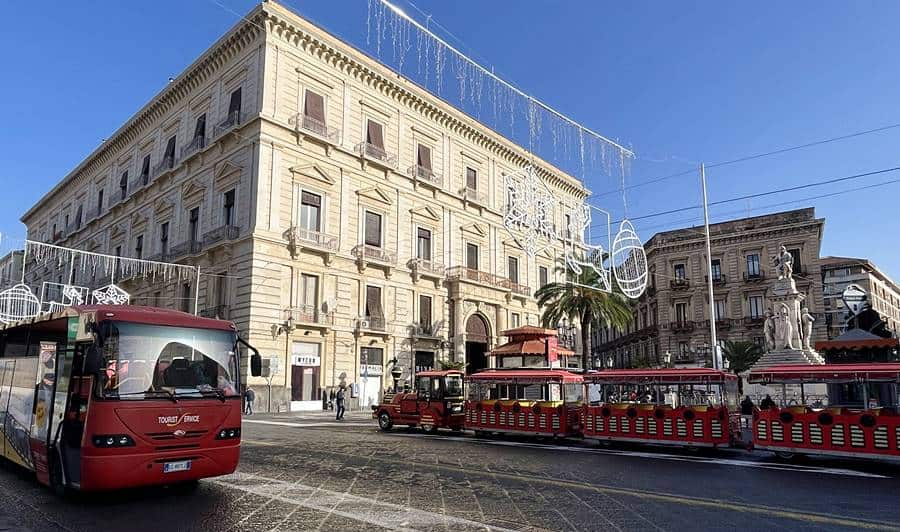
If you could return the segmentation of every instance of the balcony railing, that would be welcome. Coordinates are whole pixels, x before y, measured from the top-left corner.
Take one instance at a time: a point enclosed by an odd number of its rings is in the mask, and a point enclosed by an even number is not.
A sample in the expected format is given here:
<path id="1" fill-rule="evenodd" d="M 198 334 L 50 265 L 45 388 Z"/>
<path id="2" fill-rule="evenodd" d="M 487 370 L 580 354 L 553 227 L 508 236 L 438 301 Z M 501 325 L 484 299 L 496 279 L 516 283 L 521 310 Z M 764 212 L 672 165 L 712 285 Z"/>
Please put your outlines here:
<path id="1" fill-rule="evenodd" d="M 715 286 L 720 286 L 726 284 L 726 275 L 714 275 L 712 279 Z M 707 283 L 709 282 L 709 276 L 705 274 L 704 278 L 704 282 Z"/>
<path id="2" fill-rule="evenodd" d="M 752 273 L 748 272 L 743 272 L 743 279 L 748 282 L 755 281 L 760 281 L 765 279 L 765 271 L 760 270 Z"/>
<path id="3" fill-rule="evenodd" d="M 408 175 L 418 181 L 427 183 L 439 187 L 442 185 L 442 176 L 434 172 L 433 169 L 416 164 L 417 165 L 410 166 L 407 171 Z"/>
<path id="4" fill-rule="evenodd" d="M 201 317 L 211 318 L 218 319 L 228 319 L 229 315 L 230 305 L 219 305 L 205 308 L 199 312 Z"/>
<path id="5" fill-rule="evenodd" d="M 182 148 L 180 154 L 182 160 L 187 158 L 199 151 L 203 149 L 206 145 L 206 137 L 202 135 L 198 135 L 187 145 Z"/>
<path id="6" fill-rule="evenodd" d="M 321 312 L 316 305 L 301 305 L 284 309 L 284 319 L 293 321 L 297 323 L 304 324 L 333 325 L 334 319 L 334 314 Z"/>
<path id="7" fill-rule="evenodd" d="M 513 293 L 517 295 L 528 297 L 531 295 L 531 288 L 527 286 L 523 285 L 510 281 L 510 287 Z"/>
<path id="8" fill-rule="evenodd" d="M 230 112 L 227 117 L 214 128 L 214 137 L 217 137 L 224 133 L 235 129 L 243 123 L 248 117 L 247 113 L 242 113 L 239 111 Z"/>
<path id="9" fill-rule="evenodd" d="M 330 142 L 335 145 L 340 144 L 340 131 L 338 128 L 330 127 L 324 122 L 313 117 L 298 112 L 293 119 L 296 131 L 303 131 L 314 135 Z"/>
<path id="10" fill-rule="evenodd" d="M 715 320 L 716 330 L 730 330 L 733 325 L 733 320 L 726 318 Z M 710 326 L 710 320 L 709 319 L 703 321 L 704 328 L 708 329 Z"/>
<path id="11" fill-rule="evenodd" d="M 193 241 L 189 240 L 178 244 L 172 247 L 169 254 L 170 258 L 175 258 L 187 255 L 197 254 L 201 252 L 203 246 L 201 241 Z"/>
<path id="12" fill-rule="evenodd" d="M 681 278 L 678 278 L 670 280 L 670 286 L 672 290 L 682 290 L 690 288 L 690 280 Z"/>
<path id="13" fill-rule="evenodd" d="M 167 251 L 154 254 L 150 256 L 146 259 L 150 261 L 161 262 L 167 262 L 171 255 L 170 251 Z"/>
<path id="14" fill-rule="evenodd" d="M 174 155 L 164 157 L 159 163 L 157 163 L 153 168 L 152 175 L 156 177 L 170 170 L 174 167 L 175 162 Z"/>
<path id="15" fill-rule="evenodd" d="M 464 190 L 464 196 L 466 200 L 485 206 L 487 205 L 487 193 L 467 186 Z"/>
<path id="16" fill-rule="evenodd" d="M 353 252 L 356 257 L 361 260 L 372 261 L 388 264 L 394 264 L 395 260 L 394 255 L 380 247 L 364 244 L 360 244 L 353 248 Z"/>
<path id="17" fill-rule="evenodd" d="M 355 148 L 361 157 L 371 160 L 375 160 L 385 166 L 392 168 L 396 168 L 398 163 L 396 155 L 390 154 L 385 151 L 384 148 L 365 142 L 360 142 Z"/>
<path id="18" fill-rule="evenodd" d="M 207 247 L 222 241 L 229 241 L 237 239 L 241 230 L 238 226 L 228 225 L 224 225 L 207 232 L 203 234 L 203 245 Z"/>
<path id="19" fill-rule="evenodd" d="M 443 277 L 445 270 L 445 266 L 435 263 L 434 261 L 417 258 L 412 258 L 407 262 L 407 267 L 419 274 L 429 275 L 437 277 Z"/>
<path id="20" fill-rule="evenodd" d="M 490 286 L 507 290 L 512 290 L 512 283 L 508 278 L 481 271 L 460 266 L 455 266 L 447 270 L 447 281 L 465 281 L 474 282 Z"/>
<path id="21" fill-rule="evenodd" d="M 692 332 L 694 329 L 694 322 L 690 321 L 683 321 L 677 320 L 670 324 L 670 328 L 673 332 L 677 333 L 681 333 Z"/>
<path id="22" fill-rule="evenodd" d="M 749 317 L 744 317 L 742 321 L 744 326 L 749 328 L 753 328 L 760 327 L 764 324 L 766 318 L 763 316 L 753 316 Z"/>
<path id="23" fill-rule="evenodd" d="M 337 241 L 337 237 L 332 235 L 296 226 L 292 226 L 289 231 L 289 238 L 294 240 L 296 245 L 301 245 L 305 244 L 332 251 L 337 251 L 338 246 Z"/>
<path id="24" fill-rule="evenodd" d="M 439 336 L 439 328 L 433 324 L 427 323 L 415 323 L 412 328 L 412 332 L 413 336 L 418 337 L 435 338 Z"/>
<path id="25" fill-rule="evenodd" d="M 386 331 L 386 322 L 384 317 L 368 316 L 362 316 L 357 321 L 357 328 L 361 330 L 382 331 Z"/>

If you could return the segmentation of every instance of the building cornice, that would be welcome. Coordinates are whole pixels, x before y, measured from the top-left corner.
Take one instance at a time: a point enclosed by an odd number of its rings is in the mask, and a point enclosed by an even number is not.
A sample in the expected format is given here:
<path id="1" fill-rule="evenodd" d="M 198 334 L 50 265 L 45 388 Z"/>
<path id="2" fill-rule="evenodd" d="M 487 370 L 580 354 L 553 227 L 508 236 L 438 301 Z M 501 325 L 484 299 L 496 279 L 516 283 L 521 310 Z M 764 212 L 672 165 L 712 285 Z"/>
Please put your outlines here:
<path id="1" fill-rule="evenodd" d="M 770 226 L 754 230 L 737 232 L 732 235 L 722 234 L 710 236 L 712 246 L 727 244 L 738 244 L 748 242 L 758 242 L 761 235 L 771 236 L 780 235 L 787 235 L 806 228 L 817 228 L 821 236 L 821 231 L 824 226 L 824 219 L 815 219 L 806 221 L 775 226 Z M 705 241 L 702 233 L 695 238 L 659 243 L 654 242 L 652 237 L 646 244 L 647 254 L 668 253 L 705 247 Z"/>

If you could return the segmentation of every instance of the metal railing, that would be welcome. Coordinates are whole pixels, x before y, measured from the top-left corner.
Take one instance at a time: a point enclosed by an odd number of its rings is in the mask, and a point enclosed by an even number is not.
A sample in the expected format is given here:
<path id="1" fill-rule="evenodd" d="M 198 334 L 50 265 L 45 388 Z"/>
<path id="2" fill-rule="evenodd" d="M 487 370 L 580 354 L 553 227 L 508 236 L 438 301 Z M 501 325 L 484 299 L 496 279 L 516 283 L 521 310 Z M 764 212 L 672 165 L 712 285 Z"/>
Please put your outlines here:
<path id="1" fill-rule="evenodd" d="M 409 167 L 407 170 L 408 175 L 418 181 L 422 181 L 439 187 L 442 185 L 442 176 L 434 172 L 432 168 L 428 168 L 417 164 Z"/>
<path id="2" fill-rule="evenodd" d="M 415 323 L 413 326 L 413 335 L 419 337 L 429 337 L 431 338 L 439 336 L 438 331 L 440 329 L 433 324 L 427 323 Z"/>
<path id="3" fill-rule="evenodd" d="M 408 261 L 407 266 L 411 269 L 417 270 L 420 273 L 429 274 L 442 277 L 445 272 L 445 266 L 438 264 L 431 260 L 417 258 L 413 258 Z"/>
<path id="4" fill-rule="evenodd" d="M 510 281 L 510 288 L 514 294 L 523 296 L 527 297 L 531 295 L 531 288 L 525 285 L 523 285 Z"/>
<path id="5" fill-rule="evenodd" d="M 733 324 L 733 319 L 723 318 L 721 319 L 716 319 L 715 323 L 717 330 L 728 330 L 732 328 Z M 703 322 L 703 327 L 709 329 L 710 325 L 710 320 L 708 319 Z"/>
<path id="6" fill-rule="evenodd" d="M 294 239 L 295 245 L 300 244 L 310 244 L 314 246 L 332 251 L 336 251 L 338 247 L 337 238 L 336 236 L 331 235 L 317 231 L 307 229 L 297 226 L 291 226 L 289 234 L 289 238 Z"/>
<path id="7" fill-rule="evenodd" d="M 158 176 L 163 173 L 174 168 L 175 162 L 174 155 L 164 157 L 159 163 L 158 163 L 153 167 L 152 174 L 154 177 Z"/>
<path id="8" fill-rule="evenodd" d="M 743 273 L 743 277 L 744 281 L 759 281 L 765 279 L 765 273 L 762 269 L 758 271 L 753 273 L 745 272 Z"/>
<path id="9" fill-rule="evenodd" d="M 395 264 L 395 259 L 393 254 L 380 247 L 364 244 L 360 244 L 353 248 L 354 255 L 359 259 L 371 260 L 374 261 L 389 264 Z"/>
<path id="10" fill-rule="evenodd" d="M 386 322 L 384 317 L 368 316 L 362 316 L 357 321 L 357 328 L 361 330 L 385 331 L 386 327 Z"/>
<path id="11" fill-rule="evenodd" d="M 765 320 L 765 316 L 752 316 L 750 317 L 744 317 L 742 320 L 743 326 L 753 328 L 756 327 L 760 327 L 764 324 Z"/>
<path id="12" fill-rule="evenodd" d="M 670 286 L 672 290 L 679 290 L 686 289 L 690 287 L 690 280 L 681 278 L 678 278 L 670 280 Z"/>
<path id="13" fill-rule="evenodd" d="M 201 252 L 203 247 L 201 241 L 193 241 L 189 240 L 180 243 L 174 246 L 170 249 L 169 256 L 173 258 L 184 256 L 184 255 L 197 254 Z"/>
<path id="14" fill-rule="evenodd" d="M 682 321 L 676 320 L 670 324 L 670 329 L 674 332 L 678 333 L 691 332 L 694 330 L 694 322 L 690 321 Z"/>
<path id="15" fill-rule="evenodd" d="M 214 128 L 214 137 L 217 137 L 226 132 L 235 129 L 242 124 L 246 120 L 248 115 L 239 111 L 236 111 L 229 113 L 227 117 Z"/>
<path id="16" fill-rule="evenodd" d="M 719 274 L 721 275 L 714 275 L 712 279 L 714 285 L 722 285 L 726 284 L 726 277 L 727 276 Z M 704 275 L 704 282 L 707 283 L 709 282 L 709 277 L 708 275 Z"/>
<path id="17" fill-rule="evenodd" d="M 148 257 L 147 260 L 151 261 L 162 262 L 167 262 L 167 260 L 172 254 L 167 250 L 167 251 L 154 254 Z"/>
<path id="18" fill-rule="evenodd" d="M 355 148 L 361 157 L 368 159 L 377 161 L 386 166 L 393 168 L 397 168 L 397 156 L 386 152 L 383 148 L 366 142 L 360 142 Z"/>
<path id="19" fill-rule="evenodd" d="M 284 319 L 293 321 L 299 323 L 326 325 L 332 325 L 334 321 L 334 314 L 321 312 L 316 305 L 299 305 L 284 309 Z"/>
<path id="20" fill-rule="evenodd" d="M 487 205 L 487 193 L 470 187 L 465 187 L 464 192 L 464 196 L 466 200 L 477 203 L 481 205 Z"/>
<path id="21" fill-rule="evenodd" d="M 447 269 L 447 281 L 467 281 L 479 283 L 508 290 L 512 288 L 512 283 L 508 278 L 500 276 L 474 269 L 467 268 L 462 266 L 457 266 Z"/>
<path id="22" fill-rule="evenodd" d="M 198 135 L 187 145 L 181 148 L 180 155 L 182 160 L 187 158 L 197 152 L 203 149 L 206 145 L 206 137 L 202 135 Z"/>
<path id="23" fill-rule="evenodd" d="M 330 127 L 324 122 L 316 118 L 306 115 L 302 113 L 298 113 L 293 119 L 295 126 L 295 130 L 300 131 L 305 131 L 311 133 L 316 136 L 326 140 L 336 145 L 340 143 L 340 131 L 338 128 Z"/>
<path id="24" fill-rule="evenodd" d="M 218 306 L 207 307 L 203 309 L 199 313 L 201 317 L 219 319 L 228 319 L 229 315 L 230 307 L 231 306 L 223 304 Z"/>
<path id="25" fill-rule="evenodd" d="M 207 232 L 203 234 L 203 246 L 209 246 L 222 241 L 229 241 L 238 238 L 241 229 L 237 226 L 229 225 L 224 225 Z"/>

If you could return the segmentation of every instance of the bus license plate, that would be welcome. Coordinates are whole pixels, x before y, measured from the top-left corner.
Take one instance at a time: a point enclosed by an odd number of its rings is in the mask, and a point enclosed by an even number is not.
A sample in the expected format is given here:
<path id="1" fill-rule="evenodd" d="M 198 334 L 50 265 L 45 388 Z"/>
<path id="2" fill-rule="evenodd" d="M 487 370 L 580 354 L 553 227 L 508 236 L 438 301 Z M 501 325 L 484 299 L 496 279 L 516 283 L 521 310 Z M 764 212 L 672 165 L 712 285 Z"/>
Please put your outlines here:
<path id="1" fill-rule="evenodd" d="M 164 463 L 164 467 L 163 472 L 168 473 L 184 471 L 190 470 L 191 464 L 191 460 L 183 460 L 185 461 L 172 462 Z"/>

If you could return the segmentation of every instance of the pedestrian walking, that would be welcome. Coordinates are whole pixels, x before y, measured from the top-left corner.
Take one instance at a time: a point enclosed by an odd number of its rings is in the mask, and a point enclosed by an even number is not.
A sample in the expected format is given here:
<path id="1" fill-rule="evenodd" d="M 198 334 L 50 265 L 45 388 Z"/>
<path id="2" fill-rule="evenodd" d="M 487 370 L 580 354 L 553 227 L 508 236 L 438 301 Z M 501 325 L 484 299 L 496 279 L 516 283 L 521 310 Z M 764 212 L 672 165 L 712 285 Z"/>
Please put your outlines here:
<path id="1" fill-rule="evenodd" d="M 345 388 L 342 384 L 338 390 L 336 394 L 336 420 L 343 420 L 344 413 L 345 409 Z"/>
<path id="2" fill-rule="evenodd" d="M 777 407 L 774 401 L 768 393 L 760 404 L 760 408 L 765 410 Z"/>
<path id="3" fill-rule="evenodd" d="M 741 415 L 752 415 L 753 413 L 754 404 L 752 400 L 748 395 L 742 400 L 740 404 L 741 410 Z"/>
<path id="4" fill-rule="evenodd" d="M 253 411 L 252 407 L 255 400 L 255 393 L 250 387 L 246 387 L 244 394 L 244 414 L 248 415 L 252 415 Z"/>

